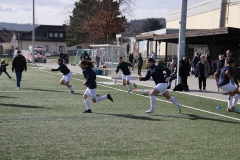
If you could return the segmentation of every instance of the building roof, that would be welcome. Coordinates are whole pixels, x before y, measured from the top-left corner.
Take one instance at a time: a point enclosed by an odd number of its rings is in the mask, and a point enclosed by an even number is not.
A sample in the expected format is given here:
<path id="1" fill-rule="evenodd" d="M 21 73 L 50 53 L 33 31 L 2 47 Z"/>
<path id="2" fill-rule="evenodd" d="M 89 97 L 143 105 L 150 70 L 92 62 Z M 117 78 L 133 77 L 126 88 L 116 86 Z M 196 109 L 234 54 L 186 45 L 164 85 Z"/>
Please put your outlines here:
<path id="1" fill-rule="evenodd" d="M 61 42 L 65 42 L 66 25 L 59 26 L 55 25 L 40 25 L 36 28 L 35 29 L 35 40 L 38 41 L 46 41 Z M 29 32 L 28 32 L 22 35 L 20 39 L 23 40 L 32 40 L 32 31 L 31 31 Z M 49 32 L 55 33 L 53 32 L 58 33 L 64 33 L 64 37 L 62 38 L 60 38 L 48 37 L 48 33 L 51 33 Z"/>
<path id="2" fill-rule="evenodd" d="M 14 31 L 13 30 L 9 30 L 3 29 L 4 30 L 0 30 L 0 41 L 3 42 L 11 42 L 12 38 L 14 34 Z"/>

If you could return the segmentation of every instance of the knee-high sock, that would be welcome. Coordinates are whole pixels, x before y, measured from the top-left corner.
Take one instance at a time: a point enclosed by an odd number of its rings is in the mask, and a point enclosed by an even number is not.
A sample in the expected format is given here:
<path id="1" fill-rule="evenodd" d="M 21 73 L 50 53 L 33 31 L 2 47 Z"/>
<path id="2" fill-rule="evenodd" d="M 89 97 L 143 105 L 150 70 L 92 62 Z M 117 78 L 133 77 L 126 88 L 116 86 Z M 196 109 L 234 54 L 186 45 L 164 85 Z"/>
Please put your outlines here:
<path id="1" fill-rule="evenodd" d="M 129 90 L 131 89 L 129 87 L 126 83 L 125 87 Z"/>
<path id="2" fill-rule="evenodd" d="M 239 95 L 237 94 L 234 95 L 233 105 L 231 106 L 236 107 L 239 97 Z"/>
<path id="3" fill-rule="evenodd" d="M 91 109 L 90 106 L 88 99 L 84 99 L 84 103 L 85 103 L 87 109 Z"/>
<path id="4" fill-rule="evenodd" d="M 107 95 L 103 95 L 105 96 L 98 97 L 96 98 L 96 102 L 97 102 L 107 99 Z"/>
<path id="5" fill-rule="evenodd" d="M 172 96 L 171 96 L 169 100 L 178 108 L 180 107 L 180 106 L 176 99 Z"/>
<path id="6" fill-rule="evenodd" d="M 232 106 L 232 102 L 233 98 L 234 97 L 230 96 L 228 98 L 228 108 L 231 108 Z"/>
<path id="7" fill-rule="evenodd" d="M 155 104 L 155 100 L 156 102 L 155 96 L 150 96 L 150 103 L 151 107 L 150 105 L 151 108 L 149 109 L 154 110 Z"/>

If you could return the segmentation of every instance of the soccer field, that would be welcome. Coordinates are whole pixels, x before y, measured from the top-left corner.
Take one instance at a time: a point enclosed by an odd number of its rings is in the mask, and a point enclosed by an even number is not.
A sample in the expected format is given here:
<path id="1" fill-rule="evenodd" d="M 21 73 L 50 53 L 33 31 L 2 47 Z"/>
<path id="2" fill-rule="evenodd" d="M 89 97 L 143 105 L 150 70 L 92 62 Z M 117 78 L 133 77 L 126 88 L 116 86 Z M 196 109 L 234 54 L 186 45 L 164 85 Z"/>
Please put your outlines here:
<path id="1" fill-rule="evenodd" d="M 15 75 L 8 70 L 13 78 L 10 81 L 4 73 L 0 77 L 0 158 L 1 160 L 10 159 L 93 159 L 99 160 L 128 159 L 147 159 L 194 160 L 192 159 L 208 160 L 212 159 L 235 160 L 240 159 L 240 136 L 239 132 L 240 128 L 240 114 L 226 112 L 227 102 L 193 96 L 175 92 L 169 92 L 183 105 L 182 114 L 178 114 L 176 107 L 161 96 L 157 96 L 155 111 L 152 115 L 144 112 L 149 109 L 149 98 L 147 93 L 127 93 L 126 88 L 121 85 L 112 85 L 98 84 L 97 91 L 98 95 L 104 95 L 108 93 L 112 95 L 114 102 L 107 100 L 95 104 L 90 102 L 93 113 L 89 114 L 81 113 L 86 109 L 82 96 L 86 88 L 82 84 L 84 77 L 79 74 L 73 74 L 73 79 L 70 81 L 76 94 L 70 94 L 67 88 L 59 84 L 61 76 L 60 72 L 52 72 L 45 68 L 36 66 L 28 65 L 28 71 L 23 73 L 23 77 L 20 90 L 16 90 Z M 96 82 L 106 82 L 111 80 L 98 78 Z M 148 87 L 138 85 L 138 88 L 147 89 Z M 217 110 L 215 106 L 222 106 L 222 109 Z"/>

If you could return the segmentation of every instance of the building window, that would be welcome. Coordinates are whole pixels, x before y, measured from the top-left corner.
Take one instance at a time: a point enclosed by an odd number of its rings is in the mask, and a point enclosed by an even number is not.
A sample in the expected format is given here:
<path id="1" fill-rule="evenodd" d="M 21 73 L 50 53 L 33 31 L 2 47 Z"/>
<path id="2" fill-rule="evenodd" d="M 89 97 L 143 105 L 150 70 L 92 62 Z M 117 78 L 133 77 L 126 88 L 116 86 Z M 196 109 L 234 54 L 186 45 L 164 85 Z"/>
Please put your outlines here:
<path id="1" fill-rule="evenodd" d="M 77 46 L 76 50 L 77 49 L 82 49 L 82 46 Z"/>
<path id="2" fill-rule="evenodd" d="M 57 38 L 58 38 L 58 33 L 54 33 L 54 37 Z"/>
<path id="3" fill-rule="evenodd" d="M 59 33 L 59 37 L 62 38 L 63 38 L 63 33 Z"/>
<path id="4" fill-rule="evenodd" d="M 53 33 L 49 33 L 49 37 L 53 37 Z"/>
<path id="5" fill-rule="evenodd" d="M 65 51 L 65 46 L 61 46 L 60 44 L 59 48 L 59 52 L 62 53 L 66 52 Z"/>
<path id="6" fill-rule="evenodd" d="M 49 45 L 44 45 L 44 46 L 47 52 L 48 50 L 49 52 Z"/>

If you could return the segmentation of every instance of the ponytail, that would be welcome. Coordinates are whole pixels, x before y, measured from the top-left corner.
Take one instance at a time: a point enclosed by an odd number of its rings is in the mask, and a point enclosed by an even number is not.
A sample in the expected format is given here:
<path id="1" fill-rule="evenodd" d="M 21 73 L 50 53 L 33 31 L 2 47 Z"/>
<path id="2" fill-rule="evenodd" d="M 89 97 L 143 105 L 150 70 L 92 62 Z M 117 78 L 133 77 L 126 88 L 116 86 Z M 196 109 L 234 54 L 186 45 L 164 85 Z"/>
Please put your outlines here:
<path id="1" fill-rule="evenodd" d="M 94 67 L 93 63 L 89 61 L 83 60 L 81 60 L 80 63 L 81 64 L 86 66 L 91 69 L 95 68 Z"/>

